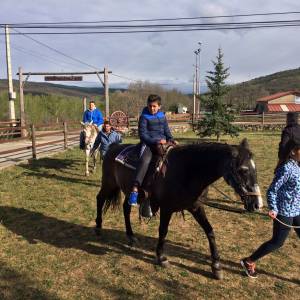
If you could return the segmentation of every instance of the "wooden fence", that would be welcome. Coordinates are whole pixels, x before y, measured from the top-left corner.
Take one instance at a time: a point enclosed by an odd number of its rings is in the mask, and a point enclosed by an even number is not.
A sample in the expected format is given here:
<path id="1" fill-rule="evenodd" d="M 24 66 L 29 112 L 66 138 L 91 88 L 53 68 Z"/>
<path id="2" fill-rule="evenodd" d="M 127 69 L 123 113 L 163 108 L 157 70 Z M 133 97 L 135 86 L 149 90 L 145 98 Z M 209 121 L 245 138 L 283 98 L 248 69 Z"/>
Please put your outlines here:
<path id="1" fill-rule="evenodd" d="M 6 144 L 8 145 L 13 142 L 23 141 L 27 141 L 28 145 L 17 146 L 12 149 L 5 150 L 0 152 L 0 156 L 16 153 L 32 149 L 31 150 L 33 160 L 37 158 L 38 149 L 45 149 L 39 152 L 39 153 L 52 151 L 50 150 L 45 148 L 46 146 L 55 145 L 62 147 L 63 149 L 67 149 L 70 144 L 78 141 L 80 132 L 80 123 L 76 122 L 64 122 L 62 123 L 58 123 L 43 125 L 45 124 L 32 124 L 28 127 L 14 126 L 8 129 L 11 131 L 7 135 L 8 128 L 6 127 L 0 128 L 0 144 Z M 25 137 L 21 137 L 20 132 L 25 129 L 27 136 Z M 43 138 L 47 138 L 47 141 L 42 141 Z"/>
<path id="2" fill-rule="evenodd" d="M 236 116 L 234 124 L 239 126 L 242 128 L 258 127 L 259 126 L 266 129 L 274 128 L 278 129 L 284 126 L 286 122 L 286 113 L 261 114 L 256 114 L 250 113 L 252 114 L 240 114 Z M 198 121 L 203 118 L 204 114 L 166 114 L 166 117 L 170 126 L 175 126 L 175 124 L 190 124 L 192 128 L 197 125 Z M 130 117 L 129 120 L 129 128 L 137 129 L 138 124 L 138 117 Z"/>

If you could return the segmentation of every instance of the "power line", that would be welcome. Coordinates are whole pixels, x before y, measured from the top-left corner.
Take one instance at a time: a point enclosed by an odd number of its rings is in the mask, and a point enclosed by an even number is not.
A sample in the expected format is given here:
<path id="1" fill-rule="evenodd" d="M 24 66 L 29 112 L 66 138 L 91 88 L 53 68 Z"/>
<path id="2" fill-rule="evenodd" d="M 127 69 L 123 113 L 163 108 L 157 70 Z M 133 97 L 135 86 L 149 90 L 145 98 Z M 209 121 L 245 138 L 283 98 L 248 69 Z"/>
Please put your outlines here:
<path id="1" fill-rule="evenodd" d="M 167 29 L 145 30 L 133 30 L 111 31 L 81 31 L 59 32 L 37 32 L 15 33 L 11 33 L 11 35 L 50 35 L 74 35 L 107 34 L 111 34 L 144 33 L 176 32 L 195 31 L 201 31 L 232 30 L 249 29 L 272 28 L 298 27 L 300 26 L 300 19 L 298 23 L 290 24 L 279 24 L 275 25 L 269 24 L 264 25 L 248 26 L 228 26 L 220 27 L 216 26 L 212 27 L 198 27 L 171 29 Z M 64 56 L 71 58 L 69 56 L 65 55 Z M 94 66 L 89 65 L 94 69 Z M 1 36 L 5 34 L 0 34 Z M 73 59 L 77 61 L 79 60 Z M 83 63 L 86 65 L 88 64 Z"/>
<path id="2" fill-rule="evenodd" d="M 279 15 L 283 15 L 300 14 L 300 11 L 291 11 L 287 12 L 273 12 L 263 13 L 241 14 L 226 15 L 208 16 L 186 17 L 163 18 L 138 19 L 116 20 L 112 20 L 90 21 L 74 21 L 52 22 L 37 22 L 15 23 L 8 23 L 4 24 L 4 23 L 0 24 L 1 25 L 8 25 L 14 27 L 14 26 L 25 25 L 35 25 L 52 24 L 50 25 L 57 24 L 81 24 L 104 23 L 119 23 L 142 22 L 146 22 L 165 21 L 184 20 L 207 19 L 225 18 L 244 17 L 266 16 Z"/>
<path id="3" fill-rule="evenodd" d="M 79 63 L 87 66 L 93 70 L 97 70 L 98 68 L 92 65 L 86 63 L 78 59 L 64 53 L 48 45 L 33 38 L 29 36 L 28 35 L 27 33 L 23 33 L 15 29 L 12 29 L 17 32 L 15 33 L 9 33 L 12 34 L 18 34 L 22 35 L 35 42 L 57 53 L 74 61 L 79 62 Z"/>
<path id="4" fill-rule="evenodd" d="M 207 27 L 230 26 L 234 27 L 243 26 L 250 26 L 273 25 L 277 25 L 292 24 L 294 23 L 299 25 L 300 19 L 293 19 L 291 20 L 280 20 L 258 21 L 254 21 L 232 22 L 205 23 L 188 23 L 180 24 L 182 23 L 174 24 L 152 24 L 130 25 L 90 25 L 86 26 L 70 25 L 56 25 L 51 26 L 47 25 L 39 26 L 20 26 L 17 28 L 36 29 L 113 29 L 111 30 L 118 29 L 132 29 L 155 28 L 160 28 L 177 27 L 181 28 L 190 27 Z"/>
<path id="5" fill-rule="evenodd" d="M 42 60 L 46 60 L 51 63 L 57 65 L 55 66 L 60 66 L 64 68 L 66 68 L 66 67 L 65 65 L 70 65 L 78 67 L 78 66 L 69 62 L 59 60 L 53 57 L 40 53 L 39 52 L 27 49 L 14 43 L 10 43 L 12 48 L 18 51 L 37 58 Z M 5 42 L 0 41 L 0 43 L 5 44 Z M 72 69 L 69 67 L 67 67 L 69 69 Z"/>
<path id="6" fill-rule="evenodd" d="M 113 73 L 111 75 L 115 76 L 116 77 L 122 78 L 127 80 L 136 82 L 140 82 L 140 80 L 133 79 L 125 76 L 120 75 Z"/>

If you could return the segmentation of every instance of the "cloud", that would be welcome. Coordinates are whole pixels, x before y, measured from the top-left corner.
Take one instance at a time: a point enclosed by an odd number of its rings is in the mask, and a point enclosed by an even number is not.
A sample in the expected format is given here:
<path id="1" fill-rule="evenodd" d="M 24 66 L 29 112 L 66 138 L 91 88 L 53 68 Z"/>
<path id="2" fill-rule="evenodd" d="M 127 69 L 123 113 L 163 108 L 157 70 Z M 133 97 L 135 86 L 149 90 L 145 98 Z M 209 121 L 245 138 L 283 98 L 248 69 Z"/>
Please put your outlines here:
<path id="1" fill-rule="evenodd" d="M 242 81 L 279 71 L 298 67 L 298 51 L 300 44 L 298 37 L 298 28 L 287 28 L 236 30 L 179 32 L 130 34 L 125 35 L 114 34 L 55 36 L 32 36 L 40 41 L 75 58 L 102 69 L 106 66 L 115 73 L 127 77 L 139 80 L 162 81 L 172 82 L 176 84 L 180 82 L 190 82 L 193 75 L 194 51 L 198 46 L 197 42 L 202 41 L 201 62 L 201 82 L 205 81 L 206 71 L 211 70 L 212 66 L 211 60 L 215 59 L 218 47 L 223 48 L 225 65 L 230 67 L 230 82 Z M 116 0 L 112 1 L 94 0 L 84 1 L 78 0 L 52 1 L 1 0 L 0 18 L 2 23 L 30 22 L 89 21 L 163 18 L 176 17 L 188 17 L 245 14 L 256 12 L 293 11 L 298 10 L 297 1 L 287 0 L 280 1 L 266 0 L 243 1 L 242 6 L 240 0 L 227 1 L 223 0 L 187 0 L 183 1 L 175 0 L 145 0 L 141 2 L 137 0 Z M 22 36 L 11 36 L 12 48 L 12 60 L 13 74 L 17 73 L 17 68 L 21 66 L 28 71 L 50 71 L 90 70 L 90 68 L 56 53 Z M 0 39 L 0 78 L 6 77 L 4 35 Z M 226 19 L 210 19 L 192 20 L 189 22 L 207 22 L 242 21 L 241 17 Z M 256 17 L 255 20 L 279 19 L 279 15 L 270 17 Z M 112 84 L 125 80 L 117 77 L 111 77 Z M 97 77 L 87 77 L 86 80 L 98 82 Z M 188 20 L 182 20 L 181 23 L 188 23 Z M 243 19 L 244 20 L 253 20 L 253 18 Z"/>

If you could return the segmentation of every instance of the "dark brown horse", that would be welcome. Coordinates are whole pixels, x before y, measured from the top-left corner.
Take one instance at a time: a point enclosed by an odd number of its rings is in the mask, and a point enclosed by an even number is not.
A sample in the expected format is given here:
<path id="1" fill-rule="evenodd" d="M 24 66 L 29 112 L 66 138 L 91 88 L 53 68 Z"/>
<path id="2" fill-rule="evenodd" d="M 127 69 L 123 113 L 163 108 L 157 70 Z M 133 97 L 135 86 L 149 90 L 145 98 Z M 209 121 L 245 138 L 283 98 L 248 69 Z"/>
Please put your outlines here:
<path id="1" fill-rule="evenodd" d="M 188 210 L 194 217 L 206 233 L 209 243 L 212 261 L 212 270 L 216 278 L 222 278 L 220 260 L 212 227 L 207 219 L 201 199 L 201 195 L 207 188 L 211 184 L 222 177 L 240 196 L 244 204 L 245 210 L 254 211 L 262 206 L 257 180 L 255 165 L 249 147 L 247 140 L 243 140 L 240 145 L 232 145 L 216 143 L 208 143 L 180 146 L 171 150 L 167 157 L 167 169 L 165 174 L 157 177 L 153 183 L 150 199 L 152 210 L 156 211 L 160 207 L 160 215 L 159 238 L 156 251 L 157 262 L 162 265 L 167 264 L 167 258 L 162 254 L 170 220 L 173 213 L 179 211 Z M 96 230 L 99 234 L 102 227 L 102 210 L 106 211 L 109 206 L 118 204 L 121 189 L 125 195 L 123 207 L 126 229 L 126 234 L 132 244 L 135 240 L 130 221 L 130 215 L 131 207 L 128 203 L 128 198 L 132 185 L 134 171 L 115 161 L 116 157 L 127 145 L 112 145 L 104 158 L 103 165 L 102 186 L 97 197 L 97 207 Z"/>

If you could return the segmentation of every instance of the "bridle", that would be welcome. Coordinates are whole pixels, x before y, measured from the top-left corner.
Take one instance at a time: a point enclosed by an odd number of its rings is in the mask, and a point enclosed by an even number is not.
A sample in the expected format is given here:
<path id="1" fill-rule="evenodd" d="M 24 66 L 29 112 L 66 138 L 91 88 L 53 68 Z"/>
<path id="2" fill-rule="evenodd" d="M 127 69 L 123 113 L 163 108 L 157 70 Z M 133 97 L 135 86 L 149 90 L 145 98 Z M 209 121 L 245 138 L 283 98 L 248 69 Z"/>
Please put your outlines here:
<path id="1" fill-rule="evenodd" d="M 248 191 L 246 187 L 241 183 L 241 180 L 237 179 L 240 177 L 237 172 L 237 170 L 234 165 L 234 163 L 236 160 L 237 159 L 233 159 L 227 168 L 224 176 L 225 180 L 231 185 L 238 191 L 239 189 L 241 198 L 248 196 L 262 196 L 260 192 L 261 191 Z"/>

